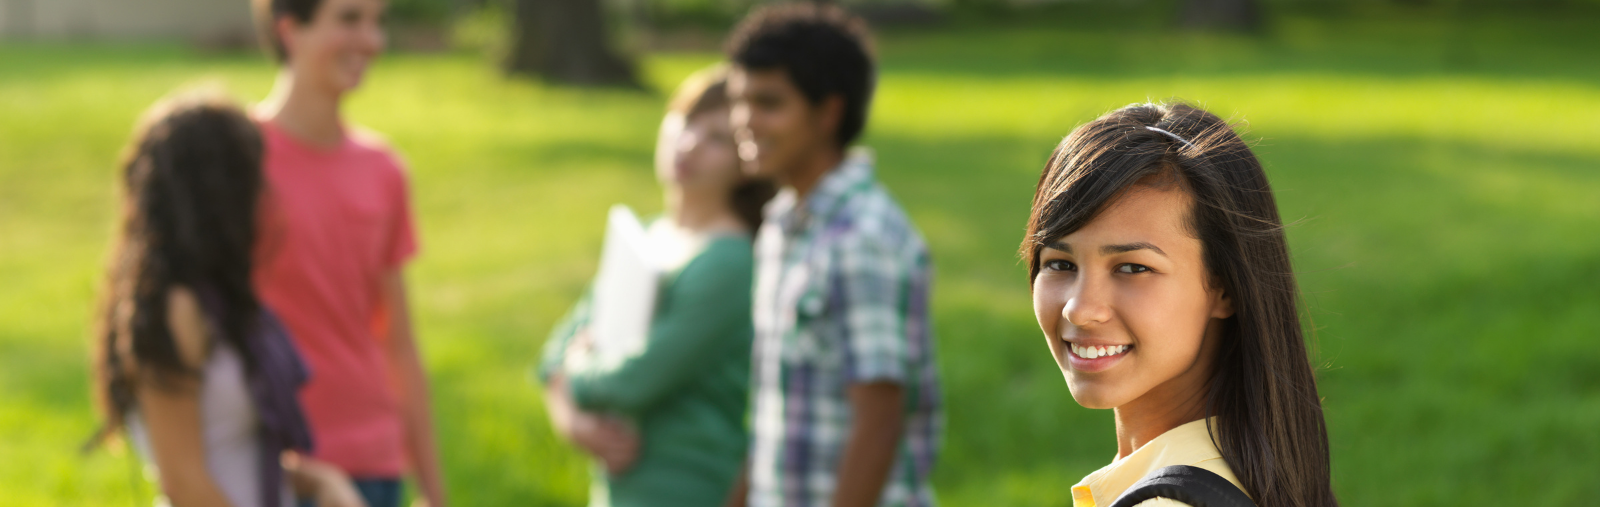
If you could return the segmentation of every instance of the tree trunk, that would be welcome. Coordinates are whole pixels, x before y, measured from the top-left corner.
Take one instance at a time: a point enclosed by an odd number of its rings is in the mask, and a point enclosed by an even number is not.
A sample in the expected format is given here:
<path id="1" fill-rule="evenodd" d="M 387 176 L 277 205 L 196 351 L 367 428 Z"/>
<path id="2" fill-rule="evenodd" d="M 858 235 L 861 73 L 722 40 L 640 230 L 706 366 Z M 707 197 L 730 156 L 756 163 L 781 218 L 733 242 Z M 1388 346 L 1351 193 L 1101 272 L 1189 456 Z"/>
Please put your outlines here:
<path id="1" fill-rule="evenodd" d="M 1180 10 L 1179 24 L 1185 28 L 1208 29 L 1218 29 L 1249 32 L 1257 32 L 1263 28 L 1263 18 L 1258 0 L 1185 0 Z"/>
<path id="2" fill-rule="evenodd" d="M 513 39 L 510 53 L 505 63 L 507 71 L 514 74 L 534 74 L 553 81 L 583 85 L 640 87 L 633 63 L 610 48 L 600 0 L 513 0 Z"/>

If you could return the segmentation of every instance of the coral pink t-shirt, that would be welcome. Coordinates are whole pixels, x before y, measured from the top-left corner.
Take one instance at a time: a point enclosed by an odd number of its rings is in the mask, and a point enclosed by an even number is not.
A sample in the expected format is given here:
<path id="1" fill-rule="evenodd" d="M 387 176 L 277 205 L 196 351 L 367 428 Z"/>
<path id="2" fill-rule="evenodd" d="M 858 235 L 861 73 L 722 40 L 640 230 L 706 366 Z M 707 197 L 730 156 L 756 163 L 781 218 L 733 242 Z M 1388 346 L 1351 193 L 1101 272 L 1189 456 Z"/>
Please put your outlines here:
<path id="1" fill-rule="evenodd" d="M 404 426 L 399 400 L 391 382 L 384 344 L 381 285 L 384 275 L 400 268 L 417 250 L 404 169 L 394 151 L 372 135 L 347 130 L 346 140 L 336 148 L 315 148 L 295 138 L 272 123 L 259 120 L 265 144 L 264 170 L 268 189 L 263 206 L 254 283 L 264 303 L 284 321 L 311 370 L 311 377 L 300 397 L 314 434 L 315 456 L 337 465 L 354 477 L 398 477 L 405 467 Z"/>

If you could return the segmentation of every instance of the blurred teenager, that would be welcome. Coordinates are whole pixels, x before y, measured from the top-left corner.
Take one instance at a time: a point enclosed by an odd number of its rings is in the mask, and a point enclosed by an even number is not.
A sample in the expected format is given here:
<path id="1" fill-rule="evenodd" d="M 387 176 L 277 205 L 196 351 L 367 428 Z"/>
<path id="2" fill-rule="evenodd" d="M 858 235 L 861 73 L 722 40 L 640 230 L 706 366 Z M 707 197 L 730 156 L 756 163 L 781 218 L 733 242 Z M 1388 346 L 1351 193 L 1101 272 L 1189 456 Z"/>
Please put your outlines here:
<path id="1" fill-rule="evenodd" d="M 927 506 L 936 501 L 930 482 L 942 427 L 939 382 L 928 312 L 932 272 L 927 247 L 907 215 L 875 178 L 872 159 L 864 150 L 846 151 L 865 128 L 876 75 L 865 23 L 827 2 L 767 6 L 750 14 L 732 33 L 727 54 L 735 66 L 728 81 L 739 153 L 747 172 L 775 178 L 784 188 L 770 206 L 756 243 L 757 282 L 754 304 L 753 446 L 745 479 L 730 495 L 729 504 L 758 506 Z"/>
<path id="2" fill-rule="evenodd" d="M 265 140 L 265 170 L 268 189 L 260 254 L 254 277 L 263 300 L 280 313 L 315 375 L 301 396 L 317 441 L 316 455 L 349 473 L 372 507 L 396 506 L 400 501 L 402 476 L 409 470 L 426 500 L 435 507 L 444 506 L 445 492 L 436 454 L 426 380 L 409 318 L 403 269 L 417 248 L 403 164 L 393 150 L 372 134 L 346 124 L 340 111 L 344 98 L 360 85 L 370 63 L 383 50 L 385 0 L 253 0 L 257 23 L 266 45 L 281 64 L 273 92 L 254 110 Z"/>
<path id="3" fill-rule="evenodd" d="M 106 423 L 94 443 L 118 430 L 127 434 L 145 461 L 159 471 L 160 486 L 171 505 L 182 506 L 286 507 L 292 506 L 297 492 L 331 506 L 363 506 L 346 476 L 336 468 L 294 454 L 313 445 L 296 396 L 308 373 L 275 317 L 261 304 L 251 285 L 252 251 L 256 242 L 257 204 L 262 186 L 260 136 L 251 121 L 232 103 L 215 94 L 193 93 L 162 101 L 147 112 L 125 156 L 122 177 L 123 211 L 109 266 L 96 346 L 96 389 Z"/>
<path id="4" fill-rule="evenodd" d="M 740 170 L 730 127 L 724 68 L 718 67 L 695 74 L 681 85 L 662 124 L 656 154 L 656 174 L 665 191 L 666 214 L 649 225 L 650 240 L 665 256 L 668 267 L 643 349 L 617 363 L 568 360 L 588 352 L 590 313 L 586 297 L 548 339 L 539 375 L 545 384 L 545 401 L 556 431 L 596 459 L 589 506 L 718 506 L 737 476 L 748 445 L 744 422 L 747 406 L 751 334 L 750 300 L 752 281 L 751 235 L 761 222 L 761 208 L 776 190 L 769 181 L 746 177 Z"/>
<path id="5" fill-rule="evenodd" d="M 1121 108 L 1075 130 L 1057 147 L 1041 174 L 1021 251 L 1031 268 L 1031 284 L 1036 317 L 1075 401 L 1088 408 L 1112 409 L 1116 423 L 1117 459 L 1072 487 L 1074 506 L 1237 505 L 1331 507 L 1337 504 L 1331 489 L 1328 437 L 1299 318 L 1298 293 L 1277 207 L 1261 163 L 1229 125 L 1215 115 L 1184 104 L 1142 104 Z"/>

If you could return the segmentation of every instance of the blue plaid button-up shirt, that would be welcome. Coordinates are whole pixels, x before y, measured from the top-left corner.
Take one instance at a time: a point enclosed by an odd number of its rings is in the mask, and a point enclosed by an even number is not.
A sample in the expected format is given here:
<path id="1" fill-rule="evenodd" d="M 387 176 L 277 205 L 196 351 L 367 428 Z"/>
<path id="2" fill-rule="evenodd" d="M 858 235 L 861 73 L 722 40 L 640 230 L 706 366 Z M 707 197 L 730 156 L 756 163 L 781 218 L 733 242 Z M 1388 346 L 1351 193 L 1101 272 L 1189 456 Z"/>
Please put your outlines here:
<path id="1" fill-rule="evenodd" d="M 940 391 L 928 313 L 931 268 L 926 245 L 904 212 L 873 177 L 870 156 L 858 152 L 824 177 L 803 203 L 788 189 L 771 202 L 756 244 L 756 291 L 754 299 L 753 426 L 749 505 L 753 507 L 800 507 L 829 505 L 836 489 L 838 468 L 853 419 L 846 389 L 856 383 L 891 380 L 903 387 L 905 417 L 901 443 L 879 506 L 934 506 L 930 479 L 943 430 Z"/>

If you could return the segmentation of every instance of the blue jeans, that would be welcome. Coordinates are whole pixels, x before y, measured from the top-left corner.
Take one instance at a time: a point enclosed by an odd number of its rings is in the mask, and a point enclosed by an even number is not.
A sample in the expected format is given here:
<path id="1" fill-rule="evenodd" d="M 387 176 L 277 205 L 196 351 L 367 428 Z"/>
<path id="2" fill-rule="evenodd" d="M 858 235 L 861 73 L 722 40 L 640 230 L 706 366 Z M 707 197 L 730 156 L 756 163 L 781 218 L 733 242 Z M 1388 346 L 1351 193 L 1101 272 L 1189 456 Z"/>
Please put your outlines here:
<path id="1" fill-rule="evenodd" d="M 400 507 L 402 499 L 402 484 L 400 480 L 395 478 L 352 478 L 353 484 L 358 492 L 363 498 L 369 507 Z M 299 507 L 316 507 L 315 501 L 303 499 L 299 503 Z"/>

